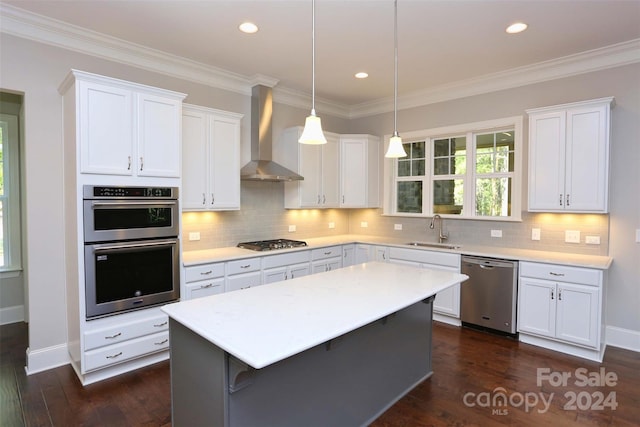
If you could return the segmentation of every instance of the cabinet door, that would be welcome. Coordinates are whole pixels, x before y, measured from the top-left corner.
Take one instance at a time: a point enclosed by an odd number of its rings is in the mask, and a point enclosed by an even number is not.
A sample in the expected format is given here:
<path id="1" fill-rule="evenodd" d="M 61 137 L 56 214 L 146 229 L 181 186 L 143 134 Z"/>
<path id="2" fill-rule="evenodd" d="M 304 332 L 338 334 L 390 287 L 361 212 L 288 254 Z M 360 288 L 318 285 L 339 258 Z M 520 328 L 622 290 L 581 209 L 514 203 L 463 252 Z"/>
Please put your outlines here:
<path id="1" fill-rule="evenodd" d="M 355 256 L 355 264 L 365 263 L 370 261 L 371 257 L 371 246 L 369 245 L 358 244 L 356 245 Z"/>
<path id="2" fill-rule="evenodd" d="M 355 249 L 356 245 L 354 244 L 350 244 L 346 245 L 343 245 L 342 249 L 343 253 L 343 267 L 352 266 L 355 262 Z"/>
<path id="3" fill-rule="evenodd" d="M 366 140 L 359 139 L 343 138 L 340 143 L 341 147 L 341 160 L 340 158 L 342 176 L 341 183 L 341 202 L 339 206 L 349 208 L 367 206 L 367 153 Z"/>
<path id="4" fill-rule="evenodd" d="M 568 110 L 567 115 L 566 173 L 565 190 L 565 210 L 606 212 L 607 208 L 608 168 L 608 115 L 609 105 Z"/>
<path id="5" fill-rule="evenodd" d="M 213 209 L 235 210 L 240 209 L 240 121 L 222 117 L 212 116 L 210 132 L 211 137 L 209 158 L 210 164 L 210 186 L 209 203 Z"/>
<path id="6" fill-rule="evenodd" d="M 312 145 L 300 144 L 299 151 L 299 172 L 305 179 L 298 182 L 300 194 L 300 207 L 320 207 L 322 202 L 321 186 L 322 172 L 322 147 L 318 145 Z"/>
<path id="7" fill-rule="evenodd" d="M 521 277 L 519 288 L 518 321 L 518 330 L 524 332 L 528 332 L 544 336 L 555 337 L 556 323 L 556 284 L 553 282 Z"/>
<path id="8" fill-rule="evenodd" d="M 341 257 L 337 257 L 329 260 L 327 260 L 327 270 L 330 271 L 342 268 L 343 266 Z"/>
<path id="9" fill-rule="evenodd" d="M 340 204 L 340 173 L 339 164 L 340 152 L 339 139 L 331 135 L 327 135 L 327 144 L 322 146 L 322 170 L 321 174 L 322 182 L 322 207 L 338 207 Z"/>
<path id="10" fill-rule="evenodd" d="M 274 268 L 271 268 L 263 270 L 262 275 L 263 284 L 268 284 L 277 282 L 282 281 L 287 279 L 287 267 L 278 267 Z"/>
<path id="11" fill-rule="evenodd" d="M 180 177 L 181 155 L 181 125 L 182 105 L 181 101 L 147 94 L 137 94 L 137 116 L 138 120 L 137 127 L 138 131 L 137 140 L 138 151 L 137 156 L 137 175 L 141 176 L 162 177 Z"/>
<path id="12" fill-rule="evenodd" d="M 311 272 L 309 263 L 303 263 L 305 264 L 300 264 L 292 266 L 289 267 L 289 278 L 292 278 L 290 279 L 306 276 L 310 274 Z"/>
<path id="13" fill-rule="evenodd" d="M 556 337 L 568 341 L 597 348 L 600 319 L 599 310 L 600 305 L 599 300 L 600 298 L 599 289 L 595 287 L 563 283 L 558 284 Z"/>
<path id="14" fill-rule="evenodd" d="M 458 318 L 460 317 L 460 285 L 459 283 L 455 285 L 437 293 L 433 305 L 433 310 L 441 314 L 442 314 Z M 446 267 L 430 264 L 422 264 L 422 268 L 429 268 L 437 270 L 450 271 L 450 272 L 459 273 L 460 269 L 458 268 Z"/>
<path id="15" fill-rule="evenodd" d="M 375 246 L 374 251 L 375 249 L 375 261 L 386 262 L 389 260 L 389 249 L 388 247 L 380 246 Z"/>
<path id="16" fill-rule="evenodd" d="M 182 160 L 183 164 L 182 169 L 182 206 L 184 210 L 202 210 L 206 208 L 207 204 L 207 195 L 208 191 L 207 182 L 207 115 L 201 112 L 184 109 L 182 123 L 182 145 L 183 149 Z"/>
<path id="17" fill-rule="evenodd" d="M 566 120 L 566 116 L 564 111 L 531 115 L 529 125 L 529 210 L 554 211 L 564 211 L 564 192 Z"/>
<path id="18" fill-rule="evenodd" d="M 81 173 L 127 175 L 132 175 L 134 129 L 133 128 L 133 95 L 131 91 L 99 84 L 80 81 L 79 86 L 78 126 L 80 130 L 79 140 L 81 164 Z"/>

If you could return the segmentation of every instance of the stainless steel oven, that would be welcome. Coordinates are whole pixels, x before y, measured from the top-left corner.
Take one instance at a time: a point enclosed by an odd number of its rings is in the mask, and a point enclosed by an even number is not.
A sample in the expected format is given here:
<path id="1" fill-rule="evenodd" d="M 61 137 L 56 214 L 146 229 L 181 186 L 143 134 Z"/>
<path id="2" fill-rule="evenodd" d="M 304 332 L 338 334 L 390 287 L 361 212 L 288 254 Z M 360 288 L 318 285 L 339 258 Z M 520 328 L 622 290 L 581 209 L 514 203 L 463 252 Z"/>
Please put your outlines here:
<path id="1" fill-rule="evenodd" d="M 84 186 L 85 295 L 87 319 L 104 316 L 165 303 L 179 298 L 180 280 L 180 255 L 178 189 L 174 187 L 124 187 Z"/>

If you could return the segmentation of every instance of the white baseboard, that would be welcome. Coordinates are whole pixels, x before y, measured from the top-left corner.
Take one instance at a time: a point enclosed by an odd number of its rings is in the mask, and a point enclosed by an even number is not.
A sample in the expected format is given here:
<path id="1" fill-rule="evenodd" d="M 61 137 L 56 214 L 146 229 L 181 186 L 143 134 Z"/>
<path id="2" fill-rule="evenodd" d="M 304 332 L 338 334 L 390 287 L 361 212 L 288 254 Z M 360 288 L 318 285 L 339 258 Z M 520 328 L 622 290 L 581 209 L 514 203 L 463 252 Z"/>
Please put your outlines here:
<path id="1" fill-rule="evenodd" d="M 621 348 L 631 350 L 636 352 L 640 352 L 640 332 L 632 330 L 620 328 L 612 326 L 606 326 L 606 339 L 607 345 Z"/>
<path id="2" fill-rule="evenodd" d="M 26 351 L 27 361 L 27 365 L 25 368 L 27 375 L 33 374 L 65 365 L 70 363 L 70 359 L 66 343 L 38 350 L 31 351 L 28 347 Z"/>
<path id="3" fill-rule="evenodd" d="M 24 321 L 25 317 L 24 316 L 24 305 L 18 305 L 20 306 L 15 306 L 0 308 L 0 325 L 15 323 L 19 322 Z"/>

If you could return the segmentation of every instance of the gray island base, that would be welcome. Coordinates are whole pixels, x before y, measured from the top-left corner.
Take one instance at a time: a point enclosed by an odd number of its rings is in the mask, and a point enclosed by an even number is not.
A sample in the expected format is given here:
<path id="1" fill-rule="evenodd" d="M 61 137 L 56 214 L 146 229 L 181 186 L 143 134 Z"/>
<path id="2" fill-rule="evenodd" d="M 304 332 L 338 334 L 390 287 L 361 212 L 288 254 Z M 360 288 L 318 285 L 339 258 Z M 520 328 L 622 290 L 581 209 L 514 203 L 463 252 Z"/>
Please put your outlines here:
<path id="1" fill-rule="evenodd" d="M 467 278 L 463 275 L 382 263 L 370 263 L 275 284 L 210 297 L 196 304 L 194 300 L 163 307 L 170 317 L 172 426 L 276 427 L 291 426 L 359 426 L 369 424 L 414 387 L 431 376 L 431 345 L 432 303 L 435 293 Z M 262 315 L 267 317 L 250 332 L 252 321 L 242 322 L 242 310 L 249 310 L 258 299 L 264 301 Z M 214 330 L 224 326 L 223 318 L 241 323 L 238 330 L 228 331 L 227 337 L 244 332 L 245 339 L 225 338 L 225 333 L 216 334 Z M 256 353 L 269 339 L 263 335 L 271 333 L 277 345 Z M 323 321 L 327 324 L 327 332 L 317 333 Z M 234 294 L 233 298 L 218 298 Z"/>

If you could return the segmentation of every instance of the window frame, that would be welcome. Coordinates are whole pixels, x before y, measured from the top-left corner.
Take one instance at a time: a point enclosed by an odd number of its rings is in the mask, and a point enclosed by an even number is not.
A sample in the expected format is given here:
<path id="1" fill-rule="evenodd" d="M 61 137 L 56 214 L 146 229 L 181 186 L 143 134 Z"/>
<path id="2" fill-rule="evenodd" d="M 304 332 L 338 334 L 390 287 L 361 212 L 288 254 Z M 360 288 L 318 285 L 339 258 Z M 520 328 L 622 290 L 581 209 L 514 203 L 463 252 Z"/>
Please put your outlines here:
<path id="1" fill-rule="evenodd" d="M 4 185 L 4 194 L 0 196 L 3 203 L 3 211 L 2 215 L 6 215 L 1 224 L 3 235 L 3 262 L 0 266 L 0 276 L 4 278 L 11 277 L 11 273 L 19 272 L 22 268 L 21 255 L 20 226 L 21 221 L 20 214 L 20 190 L 19 123 L 19 116 L 12 114 L 0 113 L 0 121 L 7 124 L 6 146 L 2 146 L 3 154 L 2 164 Z"/>
<path id="2" fill-rule="evenodd" d="M 384 159 L 384 173 L 383 194 L 384 198 L 383 215 L 388 216 L 415 217 L 430 217 L 434 215 L 433 200 L 433 161 L 434 155 L 433 140 L 462 136 L 466 136 L 467 157 L 466 162 L 466 170 L 463 180 L 464 195 L 463 206 L 463 214 L 439 214 L 444 218 L 501 221 L 522 221 L 522 200 L 523 192 L 522 183 L 523 165 L 522 161 L 523 153 L 523 116 L 514 116 L 504 118 L 408 132 L 402 133 L 403 143 L 423 141 L 427 144 L 426 150 L 425 173 L 423 184 L 423 213 L 406 213 L 397 211 L 397 159 Z M 476 176 L 486 174 L 477 174 L 475 169 L 476 151 L 476 135 L 514 129 L 514 171 L 512 175 L 511 216 L 482 216 L 476 215 L 475 197 L 476 189 Z M 391 135 L 385 135 L 385 150 L 389 142 Z M 401 177 L 416 180 L 420 177 Z M 442 179 L 448 175 L 438 175 L 438 179 Z M 504 175 L 504 173 L 495 173 L 494 175 Z"/>

